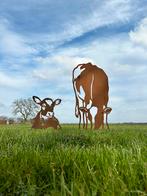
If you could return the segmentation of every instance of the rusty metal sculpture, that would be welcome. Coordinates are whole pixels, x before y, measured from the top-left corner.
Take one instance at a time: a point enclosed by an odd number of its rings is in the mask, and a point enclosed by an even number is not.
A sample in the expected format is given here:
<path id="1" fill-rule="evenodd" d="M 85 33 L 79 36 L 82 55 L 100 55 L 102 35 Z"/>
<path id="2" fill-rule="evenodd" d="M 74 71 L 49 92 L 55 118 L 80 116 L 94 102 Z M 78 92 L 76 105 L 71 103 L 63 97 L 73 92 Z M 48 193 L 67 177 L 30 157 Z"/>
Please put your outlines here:
<path id="1" fill-rule="evenodd" d="M 104 128 L 104 115 L 106 115 L 106 125 L 108 130 L 109 130 L 108 119 L 108 113 L 109 115 L 112 110 L 112 108 L 108 107 L 107 107 L 103 109 L 103 121 L 102 128 Z"/>
<path id="2" fill-rule="evenodd" d="M 78 65 L 73 69 L 72 76 L 73 87 L 75 95 L 76 102 L 75 111 L 75 116 L 80 119 L 79 120 L 79 129 L 81 124 L 81 120 L 83 120 L 83 128 L 87 129 L 88 125 L 88 121 L 90 121 L 91 129 L 93 128 L 93 117 L 91 112 L 91 108 L 95 107 L 97 111 L 96 115 L 94 117 L 94 129 L 98 129 L 102 126 L 103 128 L 104 122 L 104 115 L 105 113 L 107 117 L 109 112 L 104 110 L 104 108 L 108 108 L 107 107 L 109 96 L 108 97 L 109 89 L 108 78 L 106 74 L 102 69 L 91 63 L 88 63 L 84 64 L 80 64 Z M 107 126 L 108 128 L 108 122 L 106 122 Z"/>
<path id="3" fill-rule="evenodd" d="M 61 99 L 57 99 L 54 101 L 50 98 L 46 98 L 42 100 L 38 97 L 36 96 L 31 97 L 33 98 L 34 102 L 40 106 L 41 107 L 39 112 L 38 112 L 36 116 L 33 120 L 33 123 L 32 128 L 38 129 L 51 127 L 55 129 L 61 128 L 61 127 L 58 120 L 54 115 L 54 108 L 55 106 L 60 104 L 61 103 Z"/>

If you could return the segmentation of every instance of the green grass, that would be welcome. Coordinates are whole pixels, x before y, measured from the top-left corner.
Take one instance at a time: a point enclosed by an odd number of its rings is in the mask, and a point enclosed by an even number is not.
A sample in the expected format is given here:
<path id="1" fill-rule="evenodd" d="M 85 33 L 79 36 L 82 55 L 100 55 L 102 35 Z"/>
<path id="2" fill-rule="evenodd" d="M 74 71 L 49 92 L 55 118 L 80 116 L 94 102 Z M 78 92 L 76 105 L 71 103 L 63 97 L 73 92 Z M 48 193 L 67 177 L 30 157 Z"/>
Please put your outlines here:
<path id="1" fill-rule="evenodd" d="M 67 125 L 63 125 L 63 129 L 59 131 L 49 129 L 47 130 L 32 130 L 29 125 L 7 125 L 3 126 L 0 126 L 0 195 L 52 195 L 56 196 L 60 195 L 89 196 L 104 196 L 143 195 L 147 195 L 147 125 L 110 125 L 110 131 L 104 130 L 93 131 L 87 130 L 78 130 L 77 126 Z"/>

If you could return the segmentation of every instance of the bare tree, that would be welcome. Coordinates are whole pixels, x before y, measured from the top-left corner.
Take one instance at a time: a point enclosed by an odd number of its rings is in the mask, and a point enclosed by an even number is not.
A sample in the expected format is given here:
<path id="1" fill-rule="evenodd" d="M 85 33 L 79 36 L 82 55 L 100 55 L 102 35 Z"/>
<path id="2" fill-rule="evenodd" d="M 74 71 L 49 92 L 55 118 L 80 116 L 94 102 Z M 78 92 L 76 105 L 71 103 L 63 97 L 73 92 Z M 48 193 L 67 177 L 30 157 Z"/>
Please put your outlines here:
<path id="1" fill-rule="evenodd" d="M 15 100 L 12 104 L 12 113 L 15 115 L 20 115 L 20 117 L 22 117 L 24 121 L 28 121 L 27 120 L 35 115 L 36 111 L 38 108 L 38 107 L 31 98 L 25 99 L 21 99 L 23 98 Z"/>

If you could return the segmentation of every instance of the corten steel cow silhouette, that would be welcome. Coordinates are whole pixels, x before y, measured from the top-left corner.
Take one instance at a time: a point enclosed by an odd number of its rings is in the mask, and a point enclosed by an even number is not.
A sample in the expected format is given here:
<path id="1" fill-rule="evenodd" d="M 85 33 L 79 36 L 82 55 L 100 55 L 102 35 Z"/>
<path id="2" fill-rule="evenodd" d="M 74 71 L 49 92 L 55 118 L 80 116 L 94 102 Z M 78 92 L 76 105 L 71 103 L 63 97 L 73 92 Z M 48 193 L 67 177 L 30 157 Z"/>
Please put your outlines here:
<path id="1" fill-rule="evenodd" d="M 38 97 L 36 96 L 34 96 L 32 97 L 34 101 L 37 104 L 41 106 L 40 110 L 37 114 L 35 118 L 33 119 L 33 123 L 32 128 L 38 129 L 42 128 L 46 128 L 51 127 L 55 129 L 61 128 L 61 127 L 58 120 L 54 115 L 54 108 L 55 106 L 60 104 L 61 103 L 61 99 L 57 99 L 54 101 L 50 98 L 46 98 L 42 100 Z"/>
<path id="2" fill-rule="evenodd" d="M 76 102 L 75 111 L 75 116 L 79 118 L 79 129 L 81 124 L 81 119 L 83 119 L 83 128 L 87 128 L 89 119 L 91 127 L 92 130 L 93 124 L 92 119 L 93 117 L 90 110 L 94 107 L 95 107 L 97 111 L 95 116 L 94 119 L 94 129 L 97 129 L 104 126 L 104 115 L 105 113 L 107 118 L 109 112 L 107 111 L 106 113 L 105 108 L 108 108 L 107 107 L 109 96 L 108 97 L 109 89 L 108 78 L 105 72 L 100 68 L 90 63 L 85 63 L 87 64 L 80 64 L 76 66 L 73 70 L 72 75 L 73 88 L 75 93 Z M 108 128 L 108 122 L 106 122 L 107 126 Z M 77 73 L 78 71 L 78 75 L 76 75 Z M 83 96 L 82 94 L 83 91 Z"/>
<path id="3" fill-rule="evenodd" d="M 104 128 L 104 115 L 106 115 L 106 125 L 109 130 L 108 119 L 108 115 L 112 110 L 112 108 L 108 107 L 107 107 L 103 109 L 103 121 L 102 128 Z"/>

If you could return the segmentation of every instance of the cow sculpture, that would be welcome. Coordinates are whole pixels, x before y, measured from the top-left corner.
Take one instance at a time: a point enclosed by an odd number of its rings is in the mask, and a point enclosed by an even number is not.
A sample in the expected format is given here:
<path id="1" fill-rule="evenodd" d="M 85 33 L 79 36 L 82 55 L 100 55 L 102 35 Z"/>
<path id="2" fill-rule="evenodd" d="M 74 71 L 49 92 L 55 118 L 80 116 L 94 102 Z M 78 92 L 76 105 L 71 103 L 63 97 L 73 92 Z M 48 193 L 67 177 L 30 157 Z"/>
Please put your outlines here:
<path id="1" fill-rule="evenodd" d="M 94 129 L 99 129 L 101 125 L 103 128 L 104 122 L 104 114 L 109 114 L 108 110 L 106 113 L 105 109 L 107 106 L 109 98 L 108 93 L 109 93 L 109 89 L 108 78 L 105 72 L 100 68 L 90 63 L 85 63 L 87 64 L 80 64 L 76 66 L 73 70 L 72 75 L 73 88 L 75 93 L 76 102 L 75 111 L 75 116 L 79 118 L 79 129 L 81 124 L 81 119 L 83 119 L 83 128 L 87 129 L 88 123 L 89 120 L 90 122 L 91 128 L 93 128 L 93 118 L 91 110 L 94 108 L 96 109 L 96 114 L 94 117 Z M 108 127 L 108 122 L 107 125 Z"/>
<path id="2" fill-rule="evenodd" d="M 34 102 L 40 106 L 40 110 L 37 114 L 35 118 L 33 119 L 33 123 L 32 128 L 38 129 L 51 127 L 55 129 L 61 128 L 61 127 L 58 120 L 54 115 L 54 108 L 55 106 L 60 104 L 61 103 L 61 99 L 57 99 L 54 101 L 50 98 L 46 98 L 42 100 L 38 97 L 36 96 L 31 97 L 33 98 Z"/>

